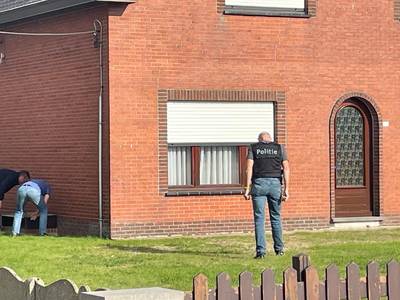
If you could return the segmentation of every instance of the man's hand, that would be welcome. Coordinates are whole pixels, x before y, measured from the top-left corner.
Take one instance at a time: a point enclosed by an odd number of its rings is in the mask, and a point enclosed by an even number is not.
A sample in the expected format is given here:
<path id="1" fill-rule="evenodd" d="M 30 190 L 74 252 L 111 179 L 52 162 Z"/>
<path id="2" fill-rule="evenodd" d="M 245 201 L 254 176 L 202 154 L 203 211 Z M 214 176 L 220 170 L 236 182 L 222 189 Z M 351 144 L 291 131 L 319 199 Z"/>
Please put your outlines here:
<path id="1" fill-rule="evenodd" d="M 282 162 L 283 167 L 284 183 L 284 188 L 282 196 L 282 201 L 287 201 L 289 198 L 289 185 L 290 169 L 288 160 L 286 160 Z"/>
<path id="2" fill-rule="evenodd" d="M 47 205 L 48 203 L 48 199 L 49 201 L 50 195 L 48 194 L 46 194 L 43 199 L 45 204 Z"/>
<path id="3" fill-rule="evenodd" d="M 39 212 L 37 209 L 37 211 L 29 213 L 28 216 L 30 219 L 30 220 L 35 221 L 39 216 Z"/>
<path id="4" fill-rule="evenodd" d="M 251 196 L 250 198 L 250 187 L 247 187 L 245 191 L 244 197 L 246 200 L 250 200 Z"/>
<path id="5" fill-rule="evenodd" d="M 0 210 L 2 207 L 2 201 L 0 199 Z"/>
<path id="6" fill-rule="evenodd" d="M 289 198 L 289 192 L 288 188 L 285 188 L 283 191 L 283 193 L 281 199 L 282 197 L 282 201 L 287 201 Z"/>
<path id="7" fill-rule="evenodd" d="M 250 200 L 251 196 L 250 197 L 251 183 L 252 185 L 251 177 L 252 179 L 254 160 L 252 159 L 247 159 L 247 163 L 246 174 L 247 177 L 246 182 L 247 183 L 245 191 L 244 197 L 246 200 Z"/>

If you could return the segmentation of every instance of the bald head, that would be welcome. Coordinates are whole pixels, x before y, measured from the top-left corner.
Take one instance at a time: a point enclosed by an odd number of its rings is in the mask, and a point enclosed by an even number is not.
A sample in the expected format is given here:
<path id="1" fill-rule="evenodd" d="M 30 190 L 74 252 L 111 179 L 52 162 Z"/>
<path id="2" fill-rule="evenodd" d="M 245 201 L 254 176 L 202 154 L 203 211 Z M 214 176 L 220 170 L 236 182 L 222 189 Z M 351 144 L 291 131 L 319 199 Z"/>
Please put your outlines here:
<path id="1" fill-rule="evenodd" d="M 259 142 L 271 142 L 272 140 L 271 135 L 267 132 L 261 132 L 258 137 Z"/>

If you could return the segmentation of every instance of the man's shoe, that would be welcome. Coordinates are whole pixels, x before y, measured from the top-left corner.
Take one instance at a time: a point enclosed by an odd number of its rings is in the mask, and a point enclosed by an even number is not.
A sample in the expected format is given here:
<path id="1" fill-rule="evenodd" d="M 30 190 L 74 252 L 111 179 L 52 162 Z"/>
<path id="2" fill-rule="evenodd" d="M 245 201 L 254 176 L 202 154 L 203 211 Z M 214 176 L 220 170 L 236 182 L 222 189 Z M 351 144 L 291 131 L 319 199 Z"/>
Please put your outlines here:
<path id="1" fill-rule="evenodd" d="M 255 257 L 253 258 L 256 259 L 264 259 L 265 255 L 264 253 L 257 253 Z"/>
<path id="2" fill-rule="evenodd" d="M 276 256 L 284 256 L 285 252 L 282 250 L 278 250 L 280 251 L 276 251 Z"/>
<path id="3" fill-rule="evenodd" d="M 40 236 L 48 236 L 48 234 L 47 233 L 44 233 L 40 234 Z"/>

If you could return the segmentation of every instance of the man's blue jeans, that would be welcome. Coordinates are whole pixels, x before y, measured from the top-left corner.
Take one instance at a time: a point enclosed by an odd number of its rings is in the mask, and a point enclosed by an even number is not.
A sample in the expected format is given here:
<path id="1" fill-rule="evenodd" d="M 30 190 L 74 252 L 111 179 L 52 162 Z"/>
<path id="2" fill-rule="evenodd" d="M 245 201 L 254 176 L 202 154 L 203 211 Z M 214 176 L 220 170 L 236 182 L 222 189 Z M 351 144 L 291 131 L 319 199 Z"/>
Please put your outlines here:
<path id="1" fill-rule="evenodd" d="M 281 206 L 281 183 L 279 178 L 258 178 L 254 180 L 251 191 L 252 199 L 255 228 L 256 250 L 257 254 L 266 254 L 265 229 L 265 206 L 267 200 L 268 202 L 269 213 L 274 245 L 274 251 L 276 252 L 283 251 L 282 230 L 280 210 Z"/>
<path id="2" fill-rule="evenodd" d="M 41 194 L 40 189 L 27 185 L 22 185 L 17 192 L 17 201 L 16 210 L 14 216 L 12 232 L 15 235 L 19 234 L 24 211 L 23 211 L 26 200 L 31 200 L 39 210 L 40 217 L 39 222 L 39 234 L 42 235 L 46 233 L 47 227 L 47 221 L 48 211 L 47 206 L 44 202 L 43 196 Z"/>

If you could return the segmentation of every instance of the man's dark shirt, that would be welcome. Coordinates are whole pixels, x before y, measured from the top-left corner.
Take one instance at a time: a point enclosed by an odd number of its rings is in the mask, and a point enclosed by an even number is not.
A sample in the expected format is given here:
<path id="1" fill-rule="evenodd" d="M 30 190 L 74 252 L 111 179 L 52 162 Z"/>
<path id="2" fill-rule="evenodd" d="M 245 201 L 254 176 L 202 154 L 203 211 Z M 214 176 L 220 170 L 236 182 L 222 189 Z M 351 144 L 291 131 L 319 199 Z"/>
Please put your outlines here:
<path id="1" fill-rule="evenodd" d="M 50 195 L 51 191 L 51 188 L 47 181 L 39 179 L 32 179 L 31 182 L 33 182 L 37 184 L 40 188 L 41 192 L 41 196 L 42 194 L 43 196 L 47 194 Z M 27 183 L 29 184 L 29 180 Z"/>
<path id="2" fill-rule="evenodd" d="M 6 193 L 15 186 L 19 184 L 18 180 L 19 174 L 19 172 L 7 169 L 0 169 L 0 201 L 4 199 L 4 194 Z"/>

